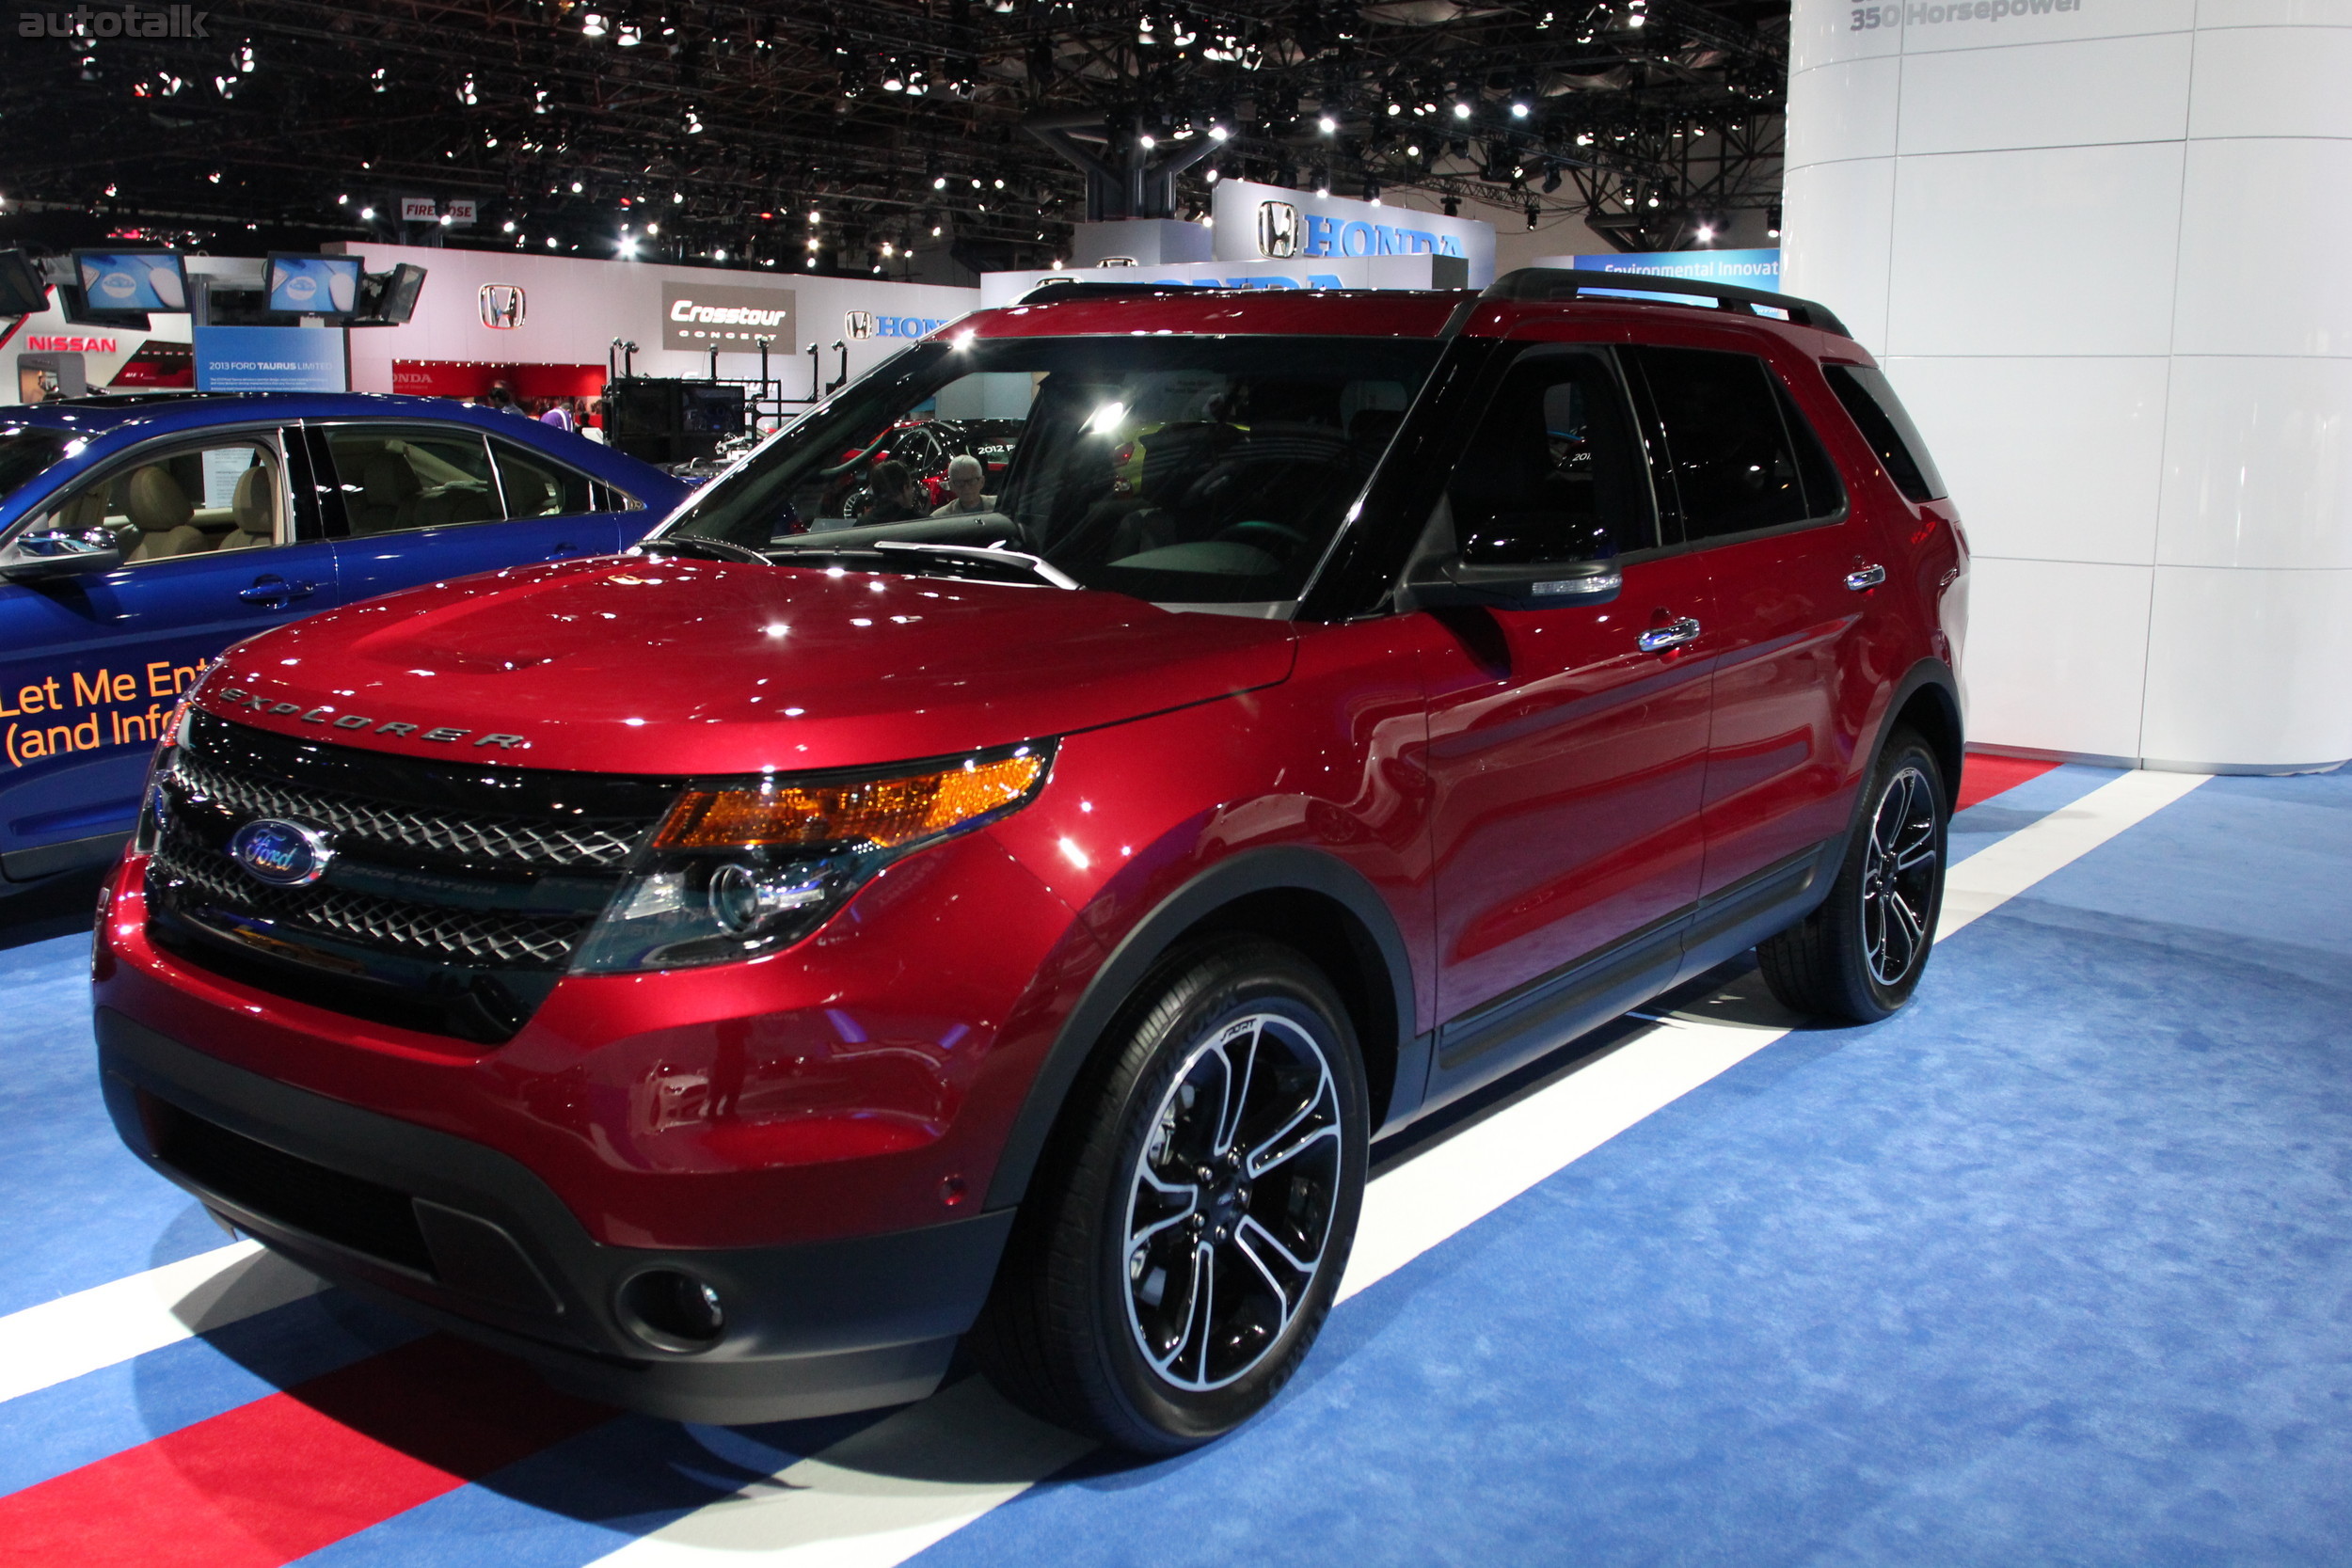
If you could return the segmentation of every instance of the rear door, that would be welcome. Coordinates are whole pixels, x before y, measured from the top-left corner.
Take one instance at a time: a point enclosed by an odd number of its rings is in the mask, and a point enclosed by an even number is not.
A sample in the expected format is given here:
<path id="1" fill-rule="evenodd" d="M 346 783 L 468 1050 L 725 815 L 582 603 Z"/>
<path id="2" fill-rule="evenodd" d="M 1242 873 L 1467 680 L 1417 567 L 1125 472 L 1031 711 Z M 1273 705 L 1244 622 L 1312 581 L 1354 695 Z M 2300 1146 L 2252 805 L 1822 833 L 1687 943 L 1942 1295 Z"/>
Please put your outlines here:
<path id="1" fill-rule="evenodd" d="M 1450 483 L 1446 503 L 1466 561 L 1483 531 L 1513 561 L 1548 561 L 1539 538 L 1551 517 L 1608 530 L 1624 586 L 1613 603 L 1541 609 L 1427 610 L 1443 627 L 1426 657 L 1441 1031 L 1433 1096 L 1449 1096 L 1585 1026 L 1588 1012 L 1678 964 L 1677 923 L 1698 895 L 1702 844 L 1697 825 L 1709 721 L 1707 568 L 1689 554 L 1662 547 L 1626 391 L 1609 350 L 1546 346 L 1525 350 L 1508 368 Z"/>
<path id="2" fill-rule="evenodd" d="M 126 565 L 109 573 L 0 584 L 0 871 L 17 880 L 107 856 L 110 839 L 130 831 L 151 745 L 177 697 L 230 643 L 334 603 L 336 562 L 322 536 L 302 458 L 278 428 L 243 428 L 199 436 L 161 437 L 135 448 L 60 494 L 56 506 L 25 522 L 40 529 L 56 517 L 113 528 L 126 548 Z"/>
<path id="3" fill-rule="evenodd" d="M 1888 563 L 1869 525 L 1853 515 L 1832 463 L 1767 351 L 1780 346 L 1727 335 L 1718 347 L 1643 347 L 1630 356 L 1655 413 L 1653 446 L 1664 458 L 1668 526 L 1707 567 L 1719 652 L 1703 816 L 1707 849 L 1700 894 L 1728 906 L 1745 898 L 1769 899 L 1781 880 L 1803 881 L 1813 849 L 1843 834 L 1864 755 L 1865 726 L 1895 674 L 1872 656 L 1881 624 L 1872 571 Z"/>
<path id="4" fill-rule="evenodd" d="M 531 447 L 458 423 L 437 426 L 361 420 L 315 425 L 315 445 L 335 475 L 338 504 L 328 525 L 338 531 L 339 571 L 346 598 L 356 600 L 485 571 L 545 561 L 610 553 L 622 545 L 622 516 L 607 509 L 607 488 Z"/>

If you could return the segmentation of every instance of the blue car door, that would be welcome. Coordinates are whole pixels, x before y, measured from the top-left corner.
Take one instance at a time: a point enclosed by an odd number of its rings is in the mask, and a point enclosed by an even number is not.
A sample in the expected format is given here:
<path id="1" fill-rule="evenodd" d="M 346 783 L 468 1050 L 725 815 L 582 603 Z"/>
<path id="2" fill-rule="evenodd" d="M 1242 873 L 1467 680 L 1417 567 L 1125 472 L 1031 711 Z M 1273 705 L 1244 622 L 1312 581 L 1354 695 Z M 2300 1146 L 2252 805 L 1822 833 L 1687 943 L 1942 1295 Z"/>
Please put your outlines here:
<path id="1" fill-rule="evenodd" d="M 15 882 L 107 858 L 135 820 L 149 753 L 175 700 L 229 644 L 336 602 L 336 561 L 321 530 L 307 461 L 278 428 L 242 427 L 197 436 L 158 436 L 60 490 L 56 504 L 26 519 L 24 528 L 106 526 L 122 545 L 123 565 L 109 571 L 0 584 L 0 871 Z"/>
<path id="2" fill-rule="evenodd" d="M 314 447 L 335 472 L 341 517 L 332 517 L 342 590 L 350 601 L 512 565 L 612 552 L 621 546 L 621 516 L 596 508 L 605 487 L 517 442 L 490 438 L 471 426 L 352 420 L 317 425 Z"/>

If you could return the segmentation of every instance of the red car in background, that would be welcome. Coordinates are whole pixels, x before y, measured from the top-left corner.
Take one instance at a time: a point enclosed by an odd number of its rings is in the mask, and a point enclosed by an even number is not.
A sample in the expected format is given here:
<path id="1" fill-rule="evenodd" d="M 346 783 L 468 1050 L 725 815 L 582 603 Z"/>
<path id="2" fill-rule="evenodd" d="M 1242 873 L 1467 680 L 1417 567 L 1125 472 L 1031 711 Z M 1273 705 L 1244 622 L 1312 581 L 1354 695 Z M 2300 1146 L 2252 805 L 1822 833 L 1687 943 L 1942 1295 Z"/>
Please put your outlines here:
<path id="1" fill-rule="evenodd" d="M 1939 478 L 1872 360 L 1819 305 L 1671 279 L 1672 303 L 1624 276 L 1535 271 L 1470 295 L 1069 291 L 973 317 L 890 361 L 712 485 L 629 558 L 522 567 L 340 610 L 240 645 L 202 680 L 157 762 L 145 816 L 98 925 L 95 994 L 106 1096 L 127 1144 L 232 1223 L 333 1278 L 533 1360 L 556 1381 L 633 1407 L 707 1422 L 780 1418 L 918 1398 L 963 1341 L 1013 1398 L 1060 1422 L 1148 1452 L 1208 1441 L 1263 1406 L 1306 1355 L 1345 1269 L 1372 1141 L 1753 945 L 1778 997 L 1820 1016 L 1869 1021 L 1903 1005 L 1930 956 L 1961 753 L 1965 545 Z M 865 527 L 838 510 L 837 467 L 926 409 L 1003 406 L 1026 408 L 988 514 Z"/>

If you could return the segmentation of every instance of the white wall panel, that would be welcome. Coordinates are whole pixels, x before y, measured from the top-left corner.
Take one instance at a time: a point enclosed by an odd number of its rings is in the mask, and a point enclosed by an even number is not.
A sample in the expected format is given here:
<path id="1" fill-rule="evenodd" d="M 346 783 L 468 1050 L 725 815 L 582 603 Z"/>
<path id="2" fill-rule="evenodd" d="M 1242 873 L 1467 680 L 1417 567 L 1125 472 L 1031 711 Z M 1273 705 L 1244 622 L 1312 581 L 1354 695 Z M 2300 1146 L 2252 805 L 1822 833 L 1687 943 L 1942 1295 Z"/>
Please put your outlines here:
<path id="1" fill-rule="evenodd" d="M 2179 227 L 2182 148 L 2178 142 L 1902 157 L 1896 179 L 1887 352 L 1904 355 L 2126 356 L 2164 354 L 2170 349 L 2171 258 Z"/>
<path id="2" fill-rule="evenodd" d="M 2347 698 L 2346 673 L 2352 670 L 2352 571 L 2270 571 L 2160 566 L 2156 571 L 2142 756 L 2194 768 L 2242 768 L 2310 767 L 2352 757 L 2352 698 Z"/>
<path id="3" fill-rule="evenodd" d="M 2352 0 L 2201 0 L 2198 15 L 2201 29 L 2208 32 L 2218 29 L 2260 25 L 2328 26 L 2352 27 Z"/>
<path id="4" fill-rule="evenodd" d="M 2187 134 L 2193 137 L 2352 137 L 2352 24 L 2340 29 L 2306 27 L 2258 27 L 2201 31 L 2196 40 L 2194 92 L 2191 101 Z"/>
<path id="5" fill-rule="evenodd" d="M 2352 288 L 2346 285 L 2345 257 L 2352 256 L 2352 141 L 2253 139 L 2190 142 L 2184 200 L 2197 219 L 2181 230 L 2174 352 L 2189 355 L 2352 356 Z M 2282 214 L 2291 214 L 2292 241 L 2281 230 Z"/>
<path id="6" fill-rule="evenodd" d="M 1972 562 L 1966 669 L 1971 738 L 2013 746 L 2110 756 L 2137 756 L 2152 571 L 2149 567 L 2013 561 L 1980 555 Z"/>
<path id="7" fill-rule="evenodd" d="M 1790 106 L 1784 169 L 1857 158 L 1892 156 L 1896 152 L 1897 107 L 1903 62 L 1890 55 L 1823 66 L 1792 75 L 1788 87 Z"/>
<path id="8" fill-rule="evenodd" d="M 2185 357 L 2174 362 L 2168 418 L 2157 558 L 2163 564 L 2260 568 L 2352 568 L 2352 359 Z"/>
<path id="9" fill-rule="evenodd" d="M 2066 43 L 2028 49 L 1979 49 L 1915 55 L 1901 62 L 1900 151 L 1905 154 L 2135 142 L 2181 138 L 2187 124 L 2192 45 L 2190 34 L 2173 33 Z"/>
<path id="10" fill-rule="evenodd" d="M 1803 234 L 1810 242 L 1794 249 L 1784 247 L 1781 287 L 1787 293 L 1829 306 L 1866 347 L 1880 353 L 1886 342 L 1888 264 L 1896 160 L 1886 158 L 1836 163 L 1788 171 L 1784 183 L 1784 234 Z"/>
<path id="11" fill-rule="evenodd" d="M 1979 553 L 2011 558 L 2145 565 L 2155 560 L 2156 513 L 2165 417 L 2168 359 L 2151 358 L 1889 357 L 1883 363 L 1951 488 L 1973 545 Z"/>

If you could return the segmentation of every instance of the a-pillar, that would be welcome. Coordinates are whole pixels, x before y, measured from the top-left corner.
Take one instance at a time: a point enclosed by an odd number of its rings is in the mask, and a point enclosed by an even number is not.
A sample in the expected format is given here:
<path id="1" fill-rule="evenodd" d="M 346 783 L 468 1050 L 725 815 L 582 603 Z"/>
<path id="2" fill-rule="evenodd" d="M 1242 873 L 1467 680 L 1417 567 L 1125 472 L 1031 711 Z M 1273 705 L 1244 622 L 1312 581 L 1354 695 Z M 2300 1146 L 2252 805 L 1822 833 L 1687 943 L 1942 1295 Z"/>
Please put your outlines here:
<path id="1" fill-rule="evenodd" d="M 1783 287 L 1832 305 L 1886 366 L 1943 467 L 1977 552 L 1966 665 L 1973 742 L 2210 771 L 2296 770 L 2352 755 L 2352 0 L 1986 0 L 1875 5 L 1794 0 Z"/>

